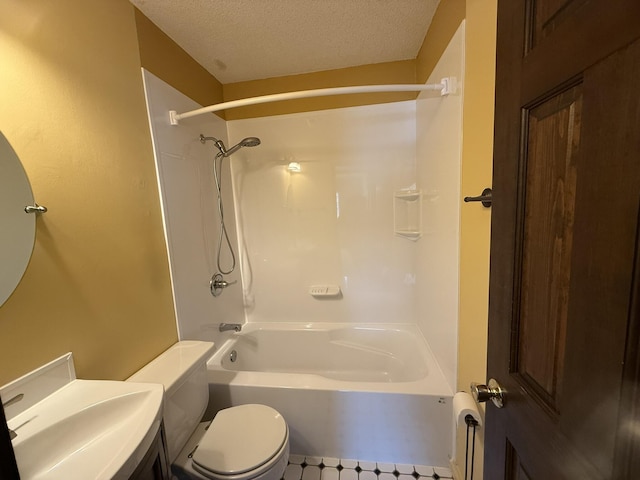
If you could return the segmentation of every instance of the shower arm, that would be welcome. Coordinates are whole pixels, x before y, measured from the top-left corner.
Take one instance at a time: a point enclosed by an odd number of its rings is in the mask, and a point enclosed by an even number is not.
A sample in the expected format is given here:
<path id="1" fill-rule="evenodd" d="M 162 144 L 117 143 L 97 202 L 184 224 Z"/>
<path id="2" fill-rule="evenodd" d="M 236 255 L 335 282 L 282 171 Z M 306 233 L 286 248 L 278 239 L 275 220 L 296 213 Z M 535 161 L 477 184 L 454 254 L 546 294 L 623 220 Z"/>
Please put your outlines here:
<path id="1" fill-rule="evenodd" d="M 455 92 L 456 86 L 456 77 L 442 78 L 439 84 L 409 84 L 352 86 L 298 91 L 275 94 L 253 97 L 221 103 L 182 113 L 178 113 L 173 110 L 169 111 L 169 118 L 171 125 L 178 125 L 180 120 L 207 113 L 211 113 L 222 110 L 264 103 L 304 98 L 350 94 L 367 93 L 400 92 L 439 91 L 442 96 L 448 95 Z"/>

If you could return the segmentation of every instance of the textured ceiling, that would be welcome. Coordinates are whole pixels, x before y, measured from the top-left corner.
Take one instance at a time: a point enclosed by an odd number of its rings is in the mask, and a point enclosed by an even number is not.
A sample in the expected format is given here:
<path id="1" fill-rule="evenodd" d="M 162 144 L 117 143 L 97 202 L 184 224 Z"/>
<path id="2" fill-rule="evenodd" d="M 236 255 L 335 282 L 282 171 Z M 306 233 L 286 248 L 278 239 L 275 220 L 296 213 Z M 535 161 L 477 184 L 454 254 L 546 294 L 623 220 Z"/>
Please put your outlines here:
<path id="1" fill-rule="evenodd" d="M 417 55 L 439 0 L 130 0 L 134 5 L 223 84 L 258 79 L 392 61 L 414 59 Z"/>

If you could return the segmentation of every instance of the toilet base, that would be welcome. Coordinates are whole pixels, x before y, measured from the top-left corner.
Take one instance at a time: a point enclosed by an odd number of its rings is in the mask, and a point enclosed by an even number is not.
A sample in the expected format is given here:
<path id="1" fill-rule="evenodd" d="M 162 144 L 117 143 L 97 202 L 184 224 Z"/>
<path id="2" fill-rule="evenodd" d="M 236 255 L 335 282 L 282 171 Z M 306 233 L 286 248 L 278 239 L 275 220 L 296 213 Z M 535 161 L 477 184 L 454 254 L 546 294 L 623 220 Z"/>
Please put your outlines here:
<path id="1" fill-rule="evenodd" d="M 240 477 L 246 480 L 281 480 L 288 463 L 289 451 L 289 442 L 287 438 L 283 451 L 279 453 L 279 457 L 272 468 L 254 477 L 250 476 L 250 472 L 240 475 L 224 477 L 223 476 L 213 477 L 206 477 L 194 469 L 192 460 L 190 456 L 193 452 L 206 432 L 206 428 L 210 422 L 201 422 L 178 455 L 171 467 L 172 474 L 174 480 L 210 480 L 214 477 L 218 480 L 236 480 Z"/>

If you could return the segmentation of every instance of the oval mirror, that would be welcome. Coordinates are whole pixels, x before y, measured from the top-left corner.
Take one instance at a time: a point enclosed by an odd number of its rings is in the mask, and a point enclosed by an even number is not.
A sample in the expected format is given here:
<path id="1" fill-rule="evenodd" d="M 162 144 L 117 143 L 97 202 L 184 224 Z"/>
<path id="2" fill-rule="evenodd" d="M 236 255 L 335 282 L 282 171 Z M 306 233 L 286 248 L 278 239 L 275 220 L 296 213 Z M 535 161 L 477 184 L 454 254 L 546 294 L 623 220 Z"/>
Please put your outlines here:
<path id="1" fill-rule="evenodd" d="M 25 213 L 25 206 L 34 205 L 34 199 L 27 175 L 17 155 L 3 134 L 0 131 L 0 267 L 0 305 L 2 305 L 12 293 L 22 277 L 25 271 L 32 253 L 35 239 L 35 213 Z"/>

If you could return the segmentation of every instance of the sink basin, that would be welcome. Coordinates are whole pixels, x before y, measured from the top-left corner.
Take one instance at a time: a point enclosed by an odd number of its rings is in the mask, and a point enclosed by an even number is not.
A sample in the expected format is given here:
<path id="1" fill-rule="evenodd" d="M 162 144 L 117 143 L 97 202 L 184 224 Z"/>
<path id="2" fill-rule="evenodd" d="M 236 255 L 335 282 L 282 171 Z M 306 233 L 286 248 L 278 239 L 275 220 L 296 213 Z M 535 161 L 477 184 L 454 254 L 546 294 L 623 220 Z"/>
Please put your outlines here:
<path id="1" fill-rule="evenodd" d="M 12 441 L 20 474 L 22 479 L 97 479 L 128 478 L 142 459 L 154 440 L 161 423 L 162 415 L 163 389 L 161 385 L 111 381 L 79 380 L 77 378 L 9 420 L 7 425 L 18 434 Z"/>

